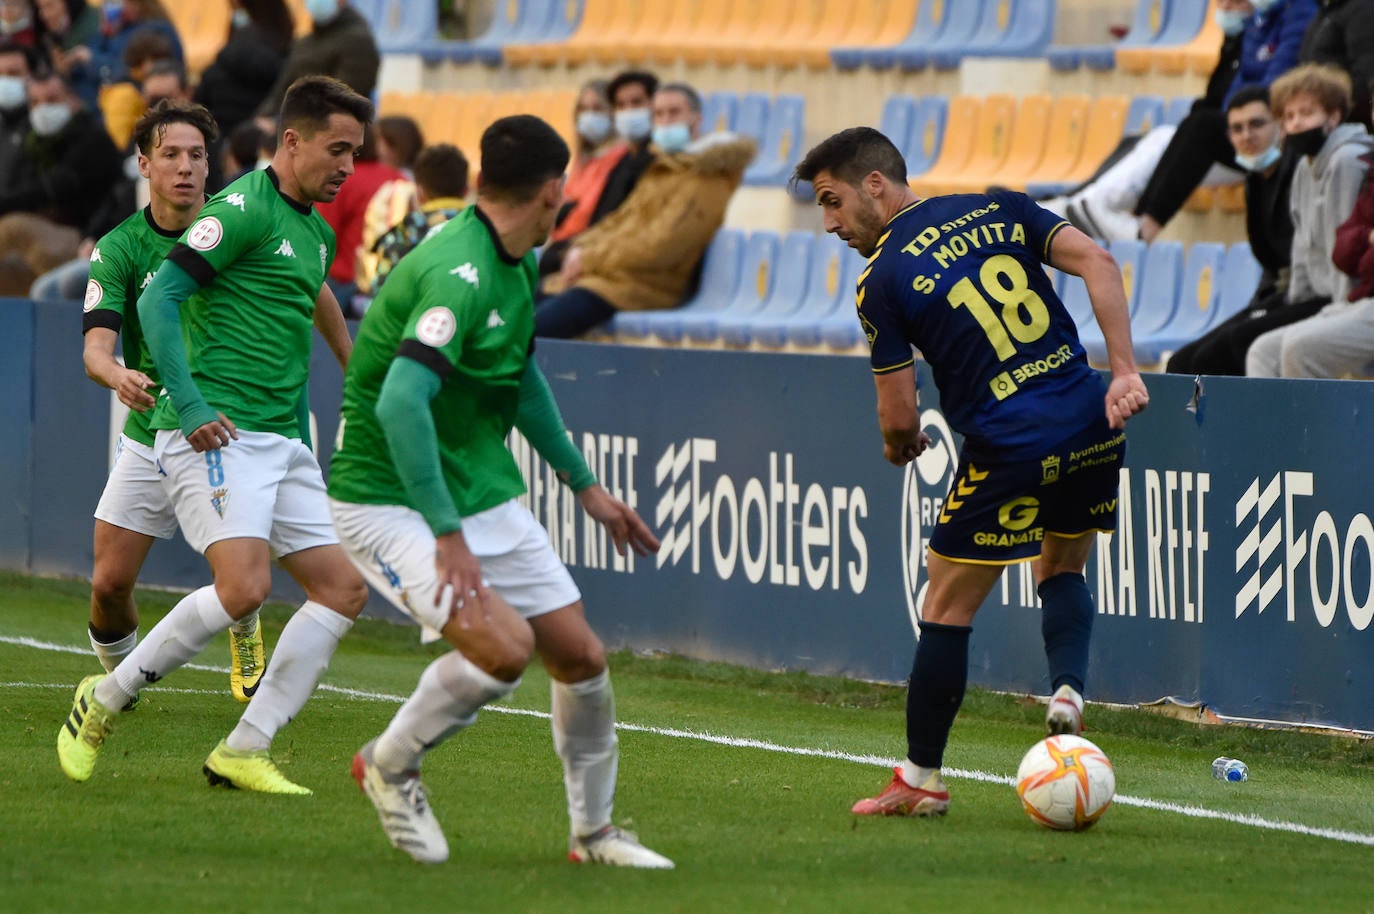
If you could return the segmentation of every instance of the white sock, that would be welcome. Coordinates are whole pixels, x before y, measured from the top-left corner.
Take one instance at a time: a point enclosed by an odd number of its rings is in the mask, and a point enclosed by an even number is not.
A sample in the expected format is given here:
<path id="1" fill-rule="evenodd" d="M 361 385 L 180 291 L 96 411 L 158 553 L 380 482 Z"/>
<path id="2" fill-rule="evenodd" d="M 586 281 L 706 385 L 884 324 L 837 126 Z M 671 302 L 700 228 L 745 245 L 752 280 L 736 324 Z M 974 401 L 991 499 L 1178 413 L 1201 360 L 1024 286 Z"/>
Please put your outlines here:
<path id="1" fill-rule="evenodd" d="M 908 786 L 919 788 L 923 786 L 930 777 L 940 773 L 940 769 L 917 766 L 908 759 L 903 759 L 901 765 L 902 777 Z"/>
<path id="2" fill-rule="evenodd" d="M 486 673 L 456 650 L 438 658 L 425 669 L 413 693 L 402 706 L 377 740 L 373 750 L 374 763 L 386 775 L 418 770 L 424 753 L 472 724 L 481 706 L 511 693 L 520 683 L 500 680 Z"/>
<path id="3" fill-rule="evenodd" d="M 551 721 L 555 748 L 563 764 L 565 784 L 572 833 L 579 836 L 589 835 L 610 824 L 618 766 L 618 742 L 614 727 L 615 716 L 614 699 L 607 669 L 598 675 L 578 683 L 552 682 L 552 710 Z"/>
<path id="4" fill-rule="evenodd" d="M 109 710 L 122 709 L 145 685 L 159 681 L 198 655 L 215 636 L 227 629 L 233 620 L 221 604 L 213 585 L 207 585 L 187 595 L 147 634 L 104 680 L 97 685 L 95 692 L 96 699 Z"/>
<path id="5" fill-rule="evenodd" d="M 273 651 L 271 660 L 251 703 L 226 741 L 229 748 L 242 751 L 256 751 L 268 749 L 272 739 L 304 706 L 330 662 L 339 642 L 352 626 L 352 620 L 318 603 L 307 600 L 292 616 L 284 628 Z"/>
<path id="6" fill-rule="evenodd" d="M 88 634 L 91 646 L 95 655 L 107 673 L 112 672 L 125 657 L 132 652 L 138 641 L 138 635 L 136 630 L 125 636 L 112 642 L 106 643 L 100 642 L 88 628 Z"/>
<path id="7" fill-rule="evenodd" d="M 249 614 L 233 623 L 231 630 L 234 634 L 242 636 L 252 635 L 254 632 L 258 623 L 259 615 L 259 610 L 255 609 Z"/>

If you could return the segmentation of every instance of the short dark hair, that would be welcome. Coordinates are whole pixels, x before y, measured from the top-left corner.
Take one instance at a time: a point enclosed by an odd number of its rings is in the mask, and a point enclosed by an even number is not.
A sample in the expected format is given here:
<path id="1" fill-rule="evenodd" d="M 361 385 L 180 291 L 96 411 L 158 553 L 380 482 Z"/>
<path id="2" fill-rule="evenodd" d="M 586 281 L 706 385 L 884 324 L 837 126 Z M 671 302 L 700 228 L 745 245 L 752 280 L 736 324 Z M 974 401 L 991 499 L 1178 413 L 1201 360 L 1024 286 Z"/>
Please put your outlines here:
<path id="1" fill-rule="evenodd" d="M 665 92 L 675 92 L 684 96 L 687 100 L 691 109 L 698 114 L 702 111 L 702 100 L 700 94 L 690 85 L 680 82 L 671 82 L 659 86 L 654 95 Z"/>
<path id="2" fill-rule="evenodd" d="M 131 70 L 148 62 L 175 58 L 176 50 L 172 41 L 165 32 L 150 28 L 137 28 L 129 37 L 121 55 L 122 62 L 126 68 Z"/>
<path id="3" fill-rule="evenodd" d="M 894 183 L 907 184 L 906 164 L 900 151 L 883 133 L 871 127 L 852 127 L 834 134 L 810 150 L 794 170 L 791 183 L 810 182 L 822 171 L 827 171 L 838 180 L 857 188 L 868 174 L 876 170 Z"/>
<path id="4" fill-rule="evenodd" d="M 175 101 L 171 99 L 163 99 L 146 111 L 135 124 L 133 138 L 135 145 L 144 156 L 150 155 L 155 147 L 159 145 L 168 126 L 175 123 L 185 123 L 200 131 L 208 148 L 219 138 L 219 130 L 213 117 L 204 106 Z"/>
<path id="5" fill-rule="evenodd" d="M 190 87 L 185 67 L 181 64 L 174 60 L 163 59 L 155 62 L 151 65 L 144 77 L 145 82 L 155 77 L 165 75 L 172 75 L 176 77 L 179 88 L 184 90 Z"/>
<path id="6" fill-rule="evenodd" d="M 376 124 L 376 132 L 395 152 L 402 167 L 413 167 L 419 152 L 424 146 L 424 138 L 420 127 L 413 118 L 403 115 L 392 115 L 379 118 Z"/>
<path id="7" fill-rule="evenodd" d="M 1270 93 L 1267 85 L 1253 85 L 1243 87 L 1234 92 L 1226 102 L 1225 111 L 1227 113 L 1250 104 L 1258 102 L 1264 104 L 1267 108 L 1270 104 Z"/>
<path id="8" fill-rule="evenodd" d="M 18 54 L 25 59 L 26 66 L 31 75 L 36 74 L 44 65 L 44 61 L 35 48 L 29 46 L 17 44 L 8 40 L 1 40 L 0 45 L 0 55 Z"/>
<path id="9" fill-rule="evenodd" d="M 485 130 L 480 141 L 482 178 L 479 192 L 484 196 L 517 204 L 530 201 L 545 183 L 564 174 L 570 160 L 570 151 L 566 143 L 547 122 L 533 115 L 522 114 L 499 118 Z"/>
<path id="10" fill-rule="evenodd" d="M 284 95 L 278 119 L 278 133 L 292 127 L 307 137 L 327 127 L 331 114 L 342 114 L 352 117 L 364 126 L 370 124 L 375 113 L 371 101 L 357 93 L 343 82 L 328 76 L 314 75 L 302 77 L 291 84 Z"/>
<path id="11" fill-rule="evenodd" d="M 262 132 L 251 118 L 243 121 L 230 131 L 227 141 L 228 148 L 234 159 L 243 167 L 250 167 L 256 162 L 261 141 Z"/>
<path id="12" fill-rule="evenodd" d="M 469 189 L 469 163 L 462 151 L 452 144 L 440 143 L 423 148 L 416 157 L 413 168 L 415 182 L 429 199 L 444 197 L 465 197 Z"/>
<path id="13" fill-rule="evenodd" d="M 612 78 L 607 87 L 606 94 L 609 101 L 614 104 L 615 96 L 622 87 L 633 84 L 639 84 L 644 88 L 647 95 L 652 97 L 659 87 L 659 80 L 654 74 L 647 71 L 637 70 L 629 70 L 621 73 Z"/>

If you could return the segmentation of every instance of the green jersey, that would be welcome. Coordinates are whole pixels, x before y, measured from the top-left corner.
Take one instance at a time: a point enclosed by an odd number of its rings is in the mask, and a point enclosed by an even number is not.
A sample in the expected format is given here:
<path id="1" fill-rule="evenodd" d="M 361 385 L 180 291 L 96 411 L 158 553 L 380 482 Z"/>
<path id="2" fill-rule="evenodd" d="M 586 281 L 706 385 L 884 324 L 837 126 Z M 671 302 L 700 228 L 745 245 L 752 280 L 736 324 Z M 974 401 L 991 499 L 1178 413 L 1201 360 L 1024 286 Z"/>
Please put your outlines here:
<path id="1" fill-rule="evenodd" d="M 394 357 L 408 357 L 433 370 L 443 382 L 431 404 L 444 482 L 460 515 L 465 518 L 523 494 L 524 480 L 505 443 L 514 422 L 533 335 L 533 293 L 538 271 L 533 253 L 517 260 L 506 253 L 486 216 L 474 205 L 444 224 L 398 263 L 361 323 L 345 378 L 339 445 L 331 460 L 328 492 L 335 500 L 366 504 L 394 504 L 414 507 L 397 472 L 375 410 L 381 387 Z"/>
<path id="2" fill-rule="evenodd" d="M 315 304 L 334 255 L 334 232 L 314 208 L 282 195 L 275 174 L 268 168 L 242 176 L 208 201 L 167 257 L 199 283 L 201 289 L 181 305 L 182 330 L 192 379 L 204 400 L 244 430 L 300 438 L 298 410 L 308 376 Z M 169 397 L 162 396 L 153 412 L 152 429 L 178 429 L 176 412 Z"/>
<path id="3" fill-rule="evenodd" d="M 149 206 L 127 218 L 98 241 L 90 257 L 90 274 L 84 304 L 83 333 L 99 326 L 122 334 L 124 363 L 128 368 L 142 372 L 158 384 L 158 376 L 141 329 L 136 304 L 140 292 L 149 282 L 180 235 L 181 231 L 163 229 L 155 223 Z M 141 412 L 131 410 L 123 428 L 124 434 L 130 439 L 151 447 L 154 436 L 149 427 L 152 410 Z"/>

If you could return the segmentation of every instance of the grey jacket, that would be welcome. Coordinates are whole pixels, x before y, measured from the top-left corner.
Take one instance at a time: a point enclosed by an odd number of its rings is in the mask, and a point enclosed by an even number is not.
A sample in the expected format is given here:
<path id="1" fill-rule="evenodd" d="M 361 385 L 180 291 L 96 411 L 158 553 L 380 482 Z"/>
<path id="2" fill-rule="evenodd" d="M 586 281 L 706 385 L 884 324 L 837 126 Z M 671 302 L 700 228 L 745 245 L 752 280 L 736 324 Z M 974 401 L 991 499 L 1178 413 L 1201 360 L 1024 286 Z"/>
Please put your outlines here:
<path id="1" fill-rule="evenodd" d="M 1290 207 L 1294 229 L 1288 295 L 1288 301 L 1294 303 L 1316 298 L 1343 302 L 1351 289 L 1352 279 L 1333 264 L 1332 257 L 1337 229 L 1351 214 L 1366 171 L 1366 163 L 1360 159 L 1374 149 L 1374 141 L 1361 124 L 1340 124 L 1328 137 L 1316 156 L 1304 158 L 1296 164 L 1290 195 Z"/>

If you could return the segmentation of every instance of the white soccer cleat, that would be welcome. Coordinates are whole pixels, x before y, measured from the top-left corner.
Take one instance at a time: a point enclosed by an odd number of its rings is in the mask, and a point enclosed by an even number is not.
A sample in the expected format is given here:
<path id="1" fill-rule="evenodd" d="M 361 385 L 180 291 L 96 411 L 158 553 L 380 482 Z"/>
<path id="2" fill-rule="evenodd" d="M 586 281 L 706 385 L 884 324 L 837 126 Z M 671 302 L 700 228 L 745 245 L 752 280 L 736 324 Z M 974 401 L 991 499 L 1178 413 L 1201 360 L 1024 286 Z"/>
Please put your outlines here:
<path id="1" fill-rule="evenodd" d="M 594 863 L 617 866 L 658 869 L 674 869 L 675 865 L 673 861 L 643 846 L 634 834 L 609 825 L 586 837 L 575 836 L 570 839 L 569 860 L 578 863 Z"/>
<path id="2" fill-rule="evenodd" d="M 377 768 L 373 760 L 374 740 L 364 746 L 354 757 L 351 770 L 352 775 L 376 809 L 383 829 L 391 844 L 421 863 L 444 863 L 449 857 L 448 844 L 440 826 L 430 808 L 425 790 L 417 772 L 407 772 L 398 779 L 387 777 Z"/>
<path id="3" fill-rule="evenodd" d="M 1078 735 L 1083 731 L 1082 718 L 1084 701 L 1081 695 L 1068 684 L 1059 687 L 1050 700 L 1046 717 L 1046 725 L 1049 735 Z"/>

